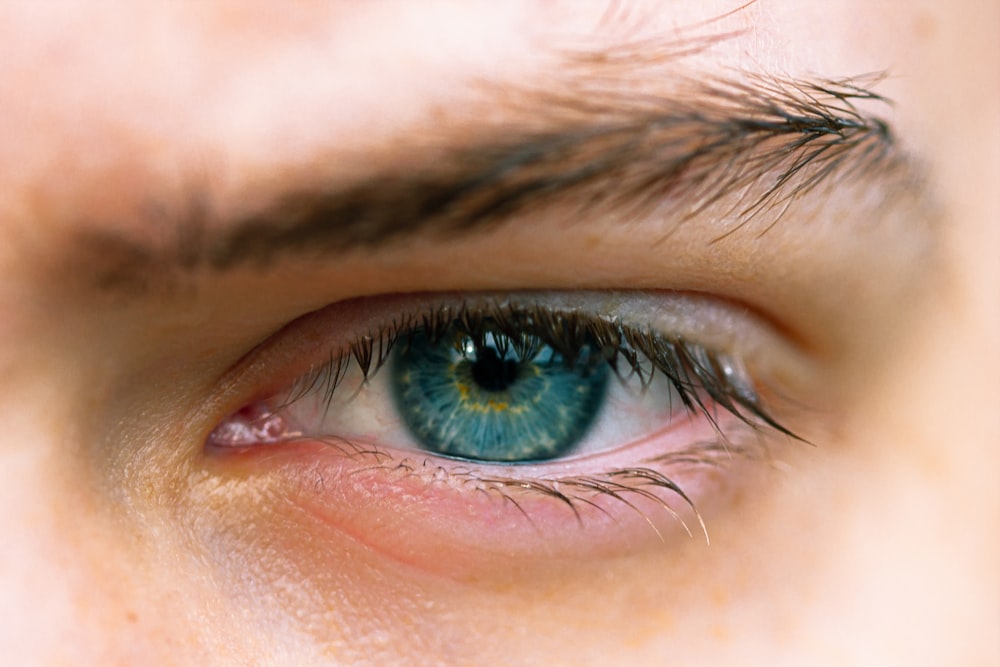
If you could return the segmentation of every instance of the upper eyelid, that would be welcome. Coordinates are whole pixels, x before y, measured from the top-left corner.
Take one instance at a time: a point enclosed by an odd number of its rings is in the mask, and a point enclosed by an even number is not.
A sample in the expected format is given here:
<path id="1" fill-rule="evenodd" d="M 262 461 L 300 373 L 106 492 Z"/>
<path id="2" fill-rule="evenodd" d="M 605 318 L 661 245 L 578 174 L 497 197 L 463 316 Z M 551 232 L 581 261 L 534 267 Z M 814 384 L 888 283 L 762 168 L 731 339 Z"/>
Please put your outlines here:
<path id="1" fill-rule="evenodd" d="M 464 303 L 494 302 L 544 304 L 561 310 L 584 309 L 639 327 L 645 327 L 694 340 L 711 348 L 736 354 L 751 361 L 764 376 L 774 375 L 784 384 L 792 385 L 798 377 L 807 385 L 813 385 L 814 365 L 807 350 L 800 348 L 798 342 L 768 318 L 740 304 L 730 304 L 719 298 L 685 293 L 600 290 L 555 291 L 533 290 L 528 292 L 480 293 L 453 292 L 380 296 L 335 303 L 296 319 L 269 337 L 219 380 L 219 385 L 235 385 L 241 376 L 256 377 L 262 392 L 278 393 L 296 378 L 308 373 L 312 365 L 327 361 L 331 354 L 348 353 L 350 338 L 376 333 L 379 327 L 410 314 L 416 316 L 435 304 L 451 304 L 456 310 Z M 278 381 L 273 377 L 275 364 L 292 370 Z M 310 350 L 298 349 L 305 344 Z"/>

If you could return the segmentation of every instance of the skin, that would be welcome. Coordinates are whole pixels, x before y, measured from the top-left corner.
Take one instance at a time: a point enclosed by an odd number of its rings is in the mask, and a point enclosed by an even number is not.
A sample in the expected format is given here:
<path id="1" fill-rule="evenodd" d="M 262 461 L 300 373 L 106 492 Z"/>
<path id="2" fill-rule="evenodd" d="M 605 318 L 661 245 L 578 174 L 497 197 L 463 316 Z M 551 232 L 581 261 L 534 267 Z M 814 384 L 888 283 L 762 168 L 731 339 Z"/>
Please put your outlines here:
<path id="1" fill-rule="evenodd" d="M 1000 86 L 999 8 L 994 2 L 758 2 L 716 25 L 744 31 L 690 61 L 712 73 L 739 68 L 798 77 L 835 78 L 885 69 L 892 75 L 877 88 L 895 102 L 890 118 L 907 156 L 922 170 L 925 190 L 870 226 L 837 226 L 828 220 L 851 220 L 856 185 L 831 188 L 816 206 L 797 209 L 766 235 L 713 245 L 710 225 L 698 223 L 671 241 L 669 260 L 649 249 L 658 219 L 644 219 L 628 234 L 613 214 L 583 221 L 569 231 L 556 210 L 475 238 L 432 239 L 320 261 L 287 259 L 270 266 L 195 272 L 171 287 L 126 294 L 99 289 L 73 233 L 86 225 L 145 240 L 168 238 L 194 182 L 208 189 L 220 221 L 250 198 L 318 177 L 341 179 L 361 157 L 379 165 L 400 159 L 406 138 L 434 132 L 454 144 L 485 112 L 508 113 L 469 81 L 550 81 L 552 43 L 606 45 L 630 33 L 602 27 L 603 3 L 425 3 L 223 3 L 4 3 L 0 10 L 0 400 L 0 587 L 0 647 L 10 664 L 608 664 L 887 664 L 998 665 L 1000 526 L 998 387 L 1000 200 Z M 347 298 L 408 291 L 613 288 L 694 290 L 762 307 L 806 343 L 808 372 L 798 373 L 800 398 L 826 412 L 801 422 L 816 447 L 780 444 L 778 474 L 733 465 L 710 512 L 711 545 L 675 531 L 633 550 L 558 526 L 508 559 L 466 537 L 460 550 L 435 496 L 410 513 L 373 482 L 368 510 L 318 520 L 302 513 L 289 478 L 270 468 L 303 466 L 302 459 L 209 457 L 204 438 L 240 402 L 231 396 L 286 370 L 274 359 L 227 388 L 223 380 L 256 345 L 301 316 Z M 665 2 L 636 6 L 641 35 L 660 35 L 728 13 L 734 4 Z M 671 64 L 653 86 L 671 86 Z"/>

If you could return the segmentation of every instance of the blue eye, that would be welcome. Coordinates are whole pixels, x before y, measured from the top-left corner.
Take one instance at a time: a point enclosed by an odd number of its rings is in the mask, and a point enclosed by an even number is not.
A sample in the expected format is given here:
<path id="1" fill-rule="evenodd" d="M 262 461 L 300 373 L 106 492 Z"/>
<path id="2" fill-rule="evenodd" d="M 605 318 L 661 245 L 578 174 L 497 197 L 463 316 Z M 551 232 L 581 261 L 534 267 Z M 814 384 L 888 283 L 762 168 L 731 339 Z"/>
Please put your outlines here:
<path id="1" fill-rule="evenodd" d="M 488 328 L 477 337 L 461 331 L 456 322 L 440 339 L 432 341 L 426 334 L 417 331 L 398 347 L 390 362 L 394 405 L 418 445 L 430 452 L 478 461 L 525 462 L 556 458 L 570 453 L 592 425 L 606 398 L 609 372 L 607 363 L 594 353 L 594 344 L 586 344 L 570 359 L 532 335 L 512 339 L 503 333 Z"/>
<path id="2" fill-rule="evenodd" d="M 440 553 L 563 557 L 615 545 L 657 544 L 705 524 L 696 503 L 740 480 L 719 471 L 735 459 L 758 460 L 772 441 L 767 431 L 789 434 L 764 408 L 757 386 L 775 395 L 769 383 L 756 383 L 757 359 L 774 360 L 758 350 L 785 350 L 764 324 L 712 299 L 689 295 L 597 292 L 523 293 L 504 295 L 389 295 L 339 303 L 305 317 L 245 361 L 250 379 L 236 384 L 257 388 L 267 383 L 274 369 L 291 365 L 294 370 L 244 402 L 209 434 L 205 450 L 244 471 L 288 481 L 277 492 L 315 519 L 407 563 L 433 553 L 423 564 L 430 569 L 452 565 L 439 559 Z M 596 531 L 593 543 L 581 539 L 581 525 Z"/>

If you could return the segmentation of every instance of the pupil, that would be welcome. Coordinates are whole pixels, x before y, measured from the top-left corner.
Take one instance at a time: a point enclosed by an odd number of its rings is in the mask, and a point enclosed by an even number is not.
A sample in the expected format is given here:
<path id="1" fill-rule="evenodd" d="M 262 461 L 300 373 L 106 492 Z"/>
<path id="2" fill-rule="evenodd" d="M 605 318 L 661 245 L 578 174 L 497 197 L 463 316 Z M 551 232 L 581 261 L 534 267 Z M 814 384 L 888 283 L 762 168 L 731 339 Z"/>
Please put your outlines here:
<path id="1" fill-rule="evenodd" d="M 472 376 L 476 383 L 485 390 L 494 392 L 503 391 L 516 381 L 518 374 L 518 362 L 514 360 L 501 358 L 495 349 L 487 347 L 477 351 L 476 360 L 472 367 Z"/>

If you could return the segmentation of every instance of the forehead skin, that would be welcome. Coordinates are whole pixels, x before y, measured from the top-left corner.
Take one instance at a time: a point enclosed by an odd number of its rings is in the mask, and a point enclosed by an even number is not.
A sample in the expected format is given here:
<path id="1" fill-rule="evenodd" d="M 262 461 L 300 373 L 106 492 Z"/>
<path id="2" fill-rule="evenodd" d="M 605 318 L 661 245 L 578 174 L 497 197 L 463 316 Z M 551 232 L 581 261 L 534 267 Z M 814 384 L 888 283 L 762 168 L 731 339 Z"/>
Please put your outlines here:
<path id="1" fill-rule="evenodd" d="M 154 233 L 136 212 L 153 199 L 178 198 L 193 181 L 209 179 L 218 210 L 233 208 L 255 187 L 279 188 L 318 171 L 338 178 L 352 171 L 344 156 L 368 155 L 391 162 L 398 142 L 474 107 L 485 117 L 499 109 L 479 82 L 550 80 L 554 66 L 552 44 L 594 48 L 701 24 L 735 9 L 735 2 L 647 2 L 634 5 L 572 2 L 151 2 L 5 2 L 0 8 L 0 440 L 0 523 L 7 540 L 0 556 L 0 648 L 13 664 L 217 664 L 357 662 L 344 647 L 363 620 L 336 614 L 298 626 L 256 607 L 235 612 L 215 599 L 206 566 L 187 555 L 167 523 L 149 528 L 161 545 L 152 551 L 118 524 L 98 518 L 103 486 L 84 484 L 85 437 L 115 375 L 137 376 L 157 356 L 127 334 L 160 317 L 181 332 L 208 315 L 241 312 L 209 284 L 189 313 L 161 313 L 164 301 L 134 304 L 118 312 L 77 289 L 80 276 L 54 276 L 48 269 L 72 254 L 73 229 L 87 223 L 141 236 Z M 587 664 L 598 656 L 619 656 L 630 664 L 992 664 L 998 660 L 998 470 L 1000 435 L 997 413 L 1000 325 L 1000 200 L 1000 49 L 995 38 L 1000 8 L 987 0 L 956 3 L 846 0 L 838 3 L 762 0 L 701 30 L 739 33 L 691 60 L 710 72 L 743 68 L 797 77 L 839 77 L 884 70 L 891 75 L 878 89 L 896 102 L 892 122 L 901 141 L 924 165 L 944 218 L 939 244 L 945 266 L 871 392 L 856 391 L 837 455 L 770 513 L 746 558 L 761 578 L 751 582 L 718 553 L 690 573 L 699 590 L 666 591 L 655 570 L 611 570 L 581 586 L 555 583 L 543 590 L 515 591 L 498 607 L 454 621 L 452 641 L 463 651 L 492 646 L 492 661 L 532 664 Z M 450 660 L 414 611 L 412 625 L 368 635 L 370 654 L 388 665 Z M 253 283 L 263 307 L 245 319 L 265 323 L 319 305 L 329 294 L 309 284 L 290 297 L 286 289 Z M 185 386 L 171 376 L 143 389 L 167 403 Z M 250 346 L 239 331 L 210 330 L 204 345 Z M 531 270 L 534 283 L 565 283 L 557 264 Z M 145 414 L 119 418 L 157 420 L 155 405 Z M 433 268 L 418 277 L 434 285 Z"/>

